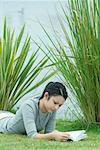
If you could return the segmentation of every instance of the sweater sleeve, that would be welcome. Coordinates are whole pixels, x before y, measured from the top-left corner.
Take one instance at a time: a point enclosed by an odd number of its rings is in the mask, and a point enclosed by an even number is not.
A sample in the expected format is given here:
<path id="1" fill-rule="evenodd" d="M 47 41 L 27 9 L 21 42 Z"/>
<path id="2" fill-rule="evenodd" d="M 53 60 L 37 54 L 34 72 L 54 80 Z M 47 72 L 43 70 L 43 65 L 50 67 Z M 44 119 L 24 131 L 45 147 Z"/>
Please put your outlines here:
<path id="1" fill-rule="evenodd" d="M 26 103 L 24 105 L 23 103 L 22 110 L 22 115 L 25 128 L 26 132 L 28 137 L 35 138 L 36 135 L 38 134 L 35 121 L 36 115 L 36 110 L 35 106 L 31 106 L 30 104 Z"/>
<path id="2" fill-rule="evenodd" d="M 45 129 L 44 133 L 49 133 L 55 130 L 55 126 L 56 122 L 55 118 L 56 116 L 56 112 L 54 112 L 49 119 L 49 122 L 48 120 L 46 127 L 45 125 Z"/>

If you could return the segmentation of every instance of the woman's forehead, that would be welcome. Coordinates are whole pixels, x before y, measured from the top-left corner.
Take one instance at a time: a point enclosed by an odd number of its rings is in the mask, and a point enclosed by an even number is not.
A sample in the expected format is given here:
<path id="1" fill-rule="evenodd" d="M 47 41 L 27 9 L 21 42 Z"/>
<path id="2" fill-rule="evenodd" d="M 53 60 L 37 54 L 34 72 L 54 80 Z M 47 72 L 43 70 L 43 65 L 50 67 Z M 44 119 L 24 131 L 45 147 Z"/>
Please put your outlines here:
<path id="1" fill-rule="evenodd" d="M 63 103 L 64 102 L 64 98 L 61 96 L 53 96 L 52 98 L 55 102 L 59 103 Z"/>

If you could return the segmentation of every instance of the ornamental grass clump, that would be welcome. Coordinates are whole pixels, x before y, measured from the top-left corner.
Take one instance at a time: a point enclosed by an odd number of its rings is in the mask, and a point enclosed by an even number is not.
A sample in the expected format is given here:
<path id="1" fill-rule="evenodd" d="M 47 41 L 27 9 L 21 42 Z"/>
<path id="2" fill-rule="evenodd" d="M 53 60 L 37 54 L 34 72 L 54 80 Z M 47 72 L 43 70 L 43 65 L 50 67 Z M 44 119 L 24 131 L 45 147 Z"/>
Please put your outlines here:
<path id="1" fill-rule="evenodd" d="M 40 78 L 39 79 L 37 82 L 33 82 L 40 74 L 46 66 L 48 59 L 44 56 L 39 59 L 38 60 L 38 56 L 39 48 L 35 50 L 33 50 L 33 52 L 28 55 L 30 51 L 30 37 L 28 36 L 26 36 L 25 41 L 22 42 L 24 33 L 24 25 L 20 32 L 18 36 L 15 39 L 14 37 L 14 33 L 11 29 L 7 27 L 6 20 L 6 18 L 5 17 L 4 23 L 3 34 L 1 39 L 0 40 L 0 109 L 3 110 L 11 110 L 16 103 L 24 96 L 39 86 L 43 83 L 55 73 L 53 72 L 52 74 L 52 71 L 49 75 L 47 74 Z"/>
<path id="2" fill-rule="evenodd" d="M 56 41 L 53 40 L 47 31 L 42 25 L 42 27 L 48 38 L 51 42 L 52 46 L 48 46 L 43 42 L 45 46 L 49 53 L 47 56 L 55 66 L 57 70 L 61 73 L 62 78 L 64 82 L 68 87 L 73 95 L 74 95 L 83 114 L 83 118 L 81 118 L 85 121 L 83 122 L 88 124 L 96 122 L 100 122 L 100 7 L 99 0 L 68 0 L 68 5 L 67 7 L 61 6 L 64 16 L 64 20 L 58 15 L 59 22 L 62 30 L 62 36 L 60 37 L 54 28 L 53 26 L 53 29 L 55 36 Z"/>

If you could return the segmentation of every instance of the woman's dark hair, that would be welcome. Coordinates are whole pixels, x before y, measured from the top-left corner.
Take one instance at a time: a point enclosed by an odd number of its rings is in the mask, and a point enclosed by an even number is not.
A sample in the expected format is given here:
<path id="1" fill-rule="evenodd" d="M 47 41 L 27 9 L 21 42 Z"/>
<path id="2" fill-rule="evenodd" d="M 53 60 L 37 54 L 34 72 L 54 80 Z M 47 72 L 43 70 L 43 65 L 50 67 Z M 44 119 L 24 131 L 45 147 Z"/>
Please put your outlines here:
<path id="1" fill-rule="evenodd" d="M 48 91 L 49 97 L 54 96 L 63 96 L 65 100 L 67 99 L 68 95 L 65 87 L 62 83 L 58 82 L 49 82 L 46 86 L 43 92 L 41 97 L 39 99 L 43 98 L 46 91 L 47 93 Z"/>

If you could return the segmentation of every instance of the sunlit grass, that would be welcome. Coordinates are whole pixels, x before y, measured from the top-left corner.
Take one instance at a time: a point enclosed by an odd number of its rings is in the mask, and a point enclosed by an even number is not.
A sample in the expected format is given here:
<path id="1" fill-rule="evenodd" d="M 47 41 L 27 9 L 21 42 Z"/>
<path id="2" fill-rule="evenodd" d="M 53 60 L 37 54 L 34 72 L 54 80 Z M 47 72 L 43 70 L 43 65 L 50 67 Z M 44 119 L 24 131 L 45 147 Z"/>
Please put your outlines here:
<path id="1" fill-rule="evenodd" d="M 0 134 L 0 150 L 24 150 L 22 149 L 29 150 L 56 150 L 54 149 L 61 150 L 67 150 L 65 149 L 72 150 L 99 150 L 100 146 L 100 125 L 91 125 L 91 127 L 87 130 L 88 138 L 82 141 L 76 142 L 64 142 L 50 141 L 38 140 L 34 140 L 22 135 L 12 135 Z M 77 122 L 70 122 L 62 120 L 58 120 L 60 121 L 57 121 L 57 129 L 61 130 L 62 131 L 68 131 L 72 130 L 85 129 L 85 127 L 81 127 L 81 125 Z"/>

